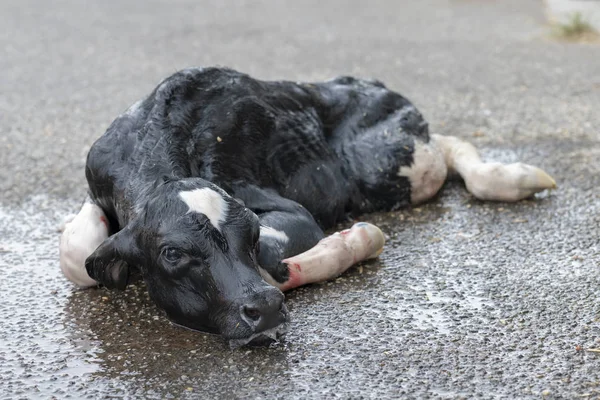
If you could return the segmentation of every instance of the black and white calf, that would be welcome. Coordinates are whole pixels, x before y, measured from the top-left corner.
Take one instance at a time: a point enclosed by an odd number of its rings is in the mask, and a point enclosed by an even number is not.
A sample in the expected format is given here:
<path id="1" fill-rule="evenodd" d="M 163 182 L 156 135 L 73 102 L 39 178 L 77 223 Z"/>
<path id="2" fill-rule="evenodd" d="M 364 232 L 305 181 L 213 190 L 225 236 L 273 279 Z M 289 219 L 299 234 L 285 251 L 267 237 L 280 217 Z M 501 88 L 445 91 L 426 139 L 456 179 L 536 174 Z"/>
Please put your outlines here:
<path id="1" fill-rule="evenodd" d="M 474 147 L 452 136 L 429 135 L 428 126 L 419 112 L 408 100 L 377 82 L 344 77 L 321 83 L 265 82 L 225 68 L 182 70 L 163 81 L 150 95 L 119 116 L 89 151 L 86 168 L 90 197 L 76 217 L 66 224 L 60 243 L 60 265 L 66 277 L 81 287 L 101 284 L 109 288 L 125 288 L 132 271 L 141 273 L 151 297 L 175 323 L 200 330 L 220 333 L 235 343 L 260 342 L 284 333 L 288 316 L 282 292 L 301 285 L 331 279 L 361 260 L 376 257 L 382 250 L 385 240 L 379 228 L 364 222 L 325 238 L 323 231 L 349 216 L 397 208 L 426 201 L 437 193 L 449 173 L 456 172 L 464 179 L 467 189 L 479 199 L 515 201 L 556 185 L 543 170 L 524 164 L 483 163 Z"/>

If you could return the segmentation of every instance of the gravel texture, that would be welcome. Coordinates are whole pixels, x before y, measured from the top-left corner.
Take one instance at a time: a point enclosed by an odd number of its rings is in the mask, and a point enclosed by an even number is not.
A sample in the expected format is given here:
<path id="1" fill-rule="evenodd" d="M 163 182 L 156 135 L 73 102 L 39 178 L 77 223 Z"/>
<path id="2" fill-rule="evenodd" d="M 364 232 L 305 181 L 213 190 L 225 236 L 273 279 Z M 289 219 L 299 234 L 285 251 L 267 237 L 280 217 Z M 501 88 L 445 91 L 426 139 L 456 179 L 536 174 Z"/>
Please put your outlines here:
<path id="1" fill-rule="evenodd" d="M 97 398 L 107 396 L 131 398 L 567 398 L 600 397 L 600 352 L 600 320 L 600 45 L 556 42 L 550 38 L 541 2 L 525 0 L 489 1 L 221 1 L 77 1 L 5 0 L 0 3 L 0 370 L 0 398 Z M 120 293 L 99 289 L 78 291 L 61 276 L 58 265 L 58 224 L 66 214 L 76 211 L 85 194 L 84 158 L 92 143 L 118 114 L 151 90 L 164 76 L 189 65 L 226 65 L 265 79 L 320 80 L 344 74 L 379 78 L 411 99 L 430 121 L 432 131 L 460 136 L 476 144 L 487 159 L 509 162 L 520 160 L 542 167 L 556 179 L 559 189 L 516 204 L 484 203 L 471 198 L 460 181 L 449 182 L 435 200 L 421 207 L 363 218 L 381 226 L 390 240 L 380 259 L 354 268 L 336 281 L 295 290 L 286 296 L 293 320 L 287 340 L 270 348 L 231 351 L 220 338 L 173 327 L 151 303 L 140 284 Z"/>

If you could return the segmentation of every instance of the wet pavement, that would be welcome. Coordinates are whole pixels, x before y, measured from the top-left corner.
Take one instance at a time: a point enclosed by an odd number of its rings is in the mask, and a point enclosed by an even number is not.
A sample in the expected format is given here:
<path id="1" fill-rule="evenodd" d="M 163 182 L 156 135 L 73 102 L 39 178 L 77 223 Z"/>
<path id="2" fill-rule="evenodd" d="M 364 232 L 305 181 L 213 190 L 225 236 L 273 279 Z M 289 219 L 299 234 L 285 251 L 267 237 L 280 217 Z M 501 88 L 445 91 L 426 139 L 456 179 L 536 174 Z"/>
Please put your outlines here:
<path id="1" fill-rule="evenodd" d="M 217 5 L 194 1 L 145 2 L 142 9 L 132 1 L 108 1 L 98 4 L 67 0 L 52 2 L 7 0 L 0 7 L 0 398 L 215 398 L 592 398 L 600 396 L 600 352 L 588 351 L 600 348 L 600 44 L 560 43 L 549 38 L 542 3 L 535 1 L 435 1 L 221 2 Z M 269 79 L 316 80 L 343 74 L 377 77 L 412 99 L 430 122 L 433 131 L 461 136 L 479 146 L 485 158 L 508 162 L 520 160 L 542 167 L 556 179 L 559 189 L 516 204 L 478 202 L 465 192 L 461 181 L 450 181 L 435 200 L 421 207 L 363 217 L 381 227 L 389 238 L 381 258 L 354 268 L 335 281 L 298 289 L 286 295 L 293 320 L 286 340 L 269 348 L 230 350 L 222 339 L 172 326 L 150 302 L 141 283 L 119 292 L 96 289 L 78 291 L 61 276 L 58 264 L 58 226 L 64 215 L 76 211 L 86 192 L 83 170 L 85 152 L 118 113 L 151 90 L 161 78 L 184 66 L 223 64 Z"/>

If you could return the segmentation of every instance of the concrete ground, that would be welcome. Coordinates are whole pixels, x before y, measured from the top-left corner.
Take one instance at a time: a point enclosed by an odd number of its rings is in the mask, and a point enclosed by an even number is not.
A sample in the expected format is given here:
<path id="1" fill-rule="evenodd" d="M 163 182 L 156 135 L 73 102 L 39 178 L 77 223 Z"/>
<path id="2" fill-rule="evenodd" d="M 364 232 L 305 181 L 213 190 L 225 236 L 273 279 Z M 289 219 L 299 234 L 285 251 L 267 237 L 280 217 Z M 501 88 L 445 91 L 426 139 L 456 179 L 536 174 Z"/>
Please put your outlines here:
<path id="1" fill-rule="evenodd" d="M 591 398 L 600 396 L 600 352 L 589 351 L 600 347 L 600 45 L 558 42 L 548 37 L 542 1 L 518 0 L 494 1 L 459 0 L 383 1 L 145 1 L 5 0 L 0 3 L 0 355 L 0 398 L 463 398 Z M 286 296 L 294 320 L 287 340 L 271 348 L 232 350 L 218 337 L 183 330 L 169 324 L 138 284 L 121 293 L 98 289 L 78 291 L 59 274 L 56 226 L 65 214 L 76 211 L 85 194 L 84 157 L 91 144 L 121 111 L 151 90 L 164 76 L 189 65 L 227 65 L 266 79 L 317 80 L 345 74 L 379 78 L 411 99 L 431 122 L 432 131 L 462 136 L 480 147 L 485 158 L 508 162 L 522 160 L 542 167 L 557 179 L 559 189 L 516 204 L 478 202 L 465 192 L 461 181 L 449 182 L 435 201 L 421 207 L 363 218 L 380 225 L 390 239 L 380 259 L 357 267 L 334 282 L 299 289 Z"/>

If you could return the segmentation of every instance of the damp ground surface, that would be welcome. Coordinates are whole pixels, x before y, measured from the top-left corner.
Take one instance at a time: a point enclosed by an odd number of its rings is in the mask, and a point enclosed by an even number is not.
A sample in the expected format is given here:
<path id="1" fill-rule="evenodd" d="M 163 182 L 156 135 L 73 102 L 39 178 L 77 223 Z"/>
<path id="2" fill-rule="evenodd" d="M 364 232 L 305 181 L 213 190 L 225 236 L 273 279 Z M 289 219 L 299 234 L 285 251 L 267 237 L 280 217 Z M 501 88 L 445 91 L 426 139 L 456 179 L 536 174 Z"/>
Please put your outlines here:
<path id="1" fill-rule="evenodd" d="M 0 3 L 0 348 L 0 398 L 362 398 L 591 398 L 600 396 L 600 353 L 590 351 L 600 346 L 600 45 L 553 42 L 540 1 L 287 1 L 273 2 L 125 1 L 84 2 L 74 1 L 6 0 Z M 508 162 L 520 160 L 540 166 L 555 177 L 560 189 L 517 204 L 485 203 L 472 199 L 458 179 L 447 183 L 437 198 L 421 207 L 363 217 L 380 226 L 389 238 L 380 259 L 355 267 L 334 282 L 301 288 L 286 295 L 293 320 L 287 340 L 270 348 L 230 350 L 220 338 L 173 327 L 150 302 L 141 284 L 120 292 L 97 289 L 78 291 L 61 276 L 58 264 L 58 226 L 64 216 L 77 210 L 86 190 L 83 170 L 86 151 L 115 117 L 172 72 L 191 65 L 228 65 L 264 79 L 319 80 L 345 74 L 378 78 L 413 101 L 430 122 L 432 131 L 460 136 L 478 145 L 486 159 Z"/>

